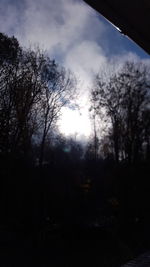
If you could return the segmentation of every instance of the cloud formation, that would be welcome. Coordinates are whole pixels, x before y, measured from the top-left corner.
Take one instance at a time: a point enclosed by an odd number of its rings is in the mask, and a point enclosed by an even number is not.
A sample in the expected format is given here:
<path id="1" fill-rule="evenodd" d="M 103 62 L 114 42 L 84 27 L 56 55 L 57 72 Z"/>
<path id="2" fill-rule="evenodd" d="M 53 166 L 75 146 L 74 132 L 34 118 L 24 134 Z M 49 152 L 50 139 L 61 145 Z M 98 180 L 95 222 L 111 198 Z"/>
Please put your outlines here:
<path id="1" fill-rule="evenodd" d="M 100 68 L 106 68 L 108 62 L 113 61 L 120 63 L 129 58 L 139 58 L 133 51 L 130 51 L 130 47 L 125 37 L 120 35 L 120 33 L 110 25 L 90 7 L 81 0 L 21 0 L 0 0 L 0 31 L 17 37 L 22 46 L 28 47 L 29 46 L 38 45 L 42 48 L 47 50 L 51 58 L 54 58 L 62 64 L 71 69 L 82 81 L 83 94 L 80 103 L 82 107 L 82 112 L 88 116 L 87 94 L 86 90 L 91 81 L 92 74 L 99 71 Z M 85 117 L 79 115 L 79 119 L 84 120 Z"/>
<path id="2" fill-rule="evenodd" d="M 110 25 L 104 21 L 101 16 L 81 0 L 21 0 L 23 1 L 15 0 L 0 0 L 0 31 L 4 32 L 10 35 L 15 35 L 23 46 L 39 45 L 41 48 L 46 49 L 51 57 L 56 59 L 63 64 L 70 68 L 74 71 L 79 73 L 85 79 L 93 72 L 98 71 L 101 65 L 106 64 L 109 59 L 117 55 L 120 57 L 128 57 L 127 49 L 129 49 L 126 38 L 120 35 L 120 33 Z"/>
<path id="3" fill-rule="evenodd" d="M 64 63 L 68 65 L 77 64 L 78 60 L 80 67 L 83 62 L 83 67 L 86 65 L 86 69 L 93 66 L 94 70 L 96 65 L 92 63 L 96 58 L 100 60 L 102 55 L 102 62 L 103 58 L 104 52 L 98 42 L 98 40 L 102 38 L 102 34 L 106 31 L 106 26 L 103 22 L 99 20 L 99 17 L 95 15 L 95 12 L 82 1 L 76 0 L 57 0 L 53 1 L 45 0 L 23 0 L 22 5 L 17 1 L 0 0 L 1 5 L 0 14 L 0 19 L 1 31 L 11 35 L 14 34 L 19 40 L 23 46 L 27 46 L 37 44 L 48 51 L 51 57 L 56 57 Z M 89 56 L 90 56 L 90 61 L 88 61 Z M 75 63 L 72 63 L 72 58 Z M 88 63 L 88 65 L 84 62 Z"/>

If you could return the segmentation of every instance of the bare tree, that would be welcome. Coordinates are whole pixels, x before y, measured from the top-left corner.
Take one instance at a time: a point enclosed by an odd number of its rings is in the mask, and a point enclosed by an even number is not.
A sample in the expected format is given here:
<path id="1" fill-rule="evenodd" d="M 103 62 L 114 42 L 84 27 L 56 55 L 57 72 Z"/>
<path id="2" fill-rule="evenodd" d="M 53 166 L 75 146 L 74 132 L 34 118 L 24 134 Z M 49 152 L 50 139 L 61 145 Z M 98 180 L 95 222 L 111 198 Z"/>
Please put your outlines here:
<path id="1" fill-rule="evenodd" d="M 54 59 L 52 61 L 47 58 L 46 63 L 43 69 L 42 75 L 43 83 L 44 81 L 40 100 L 40 111 L 39 115 L 41 134 L 41 145 L 39 161 L 40 165 L 42 165 L 44 156 L 44 149 L 46 138 L 52 126 L 55 124 L 59 117 L 61 113 L 62 107 L 68 105 L 75 98 L 76 86 L 76 80 L 74 76 L 73 76 L 71 72 L 67 71 L 62 67 L 55 63 Z"/>
<path id="2" fill-rule="evenodd" d="M 14 37 L 10 38 L 4 34 L 0 33 L 0 129 L 1 133 L 0 140 L 0 150 L 3 154 L 4 153 L 8 152 L 10 143 L 10 137 L 12 130 L 11 128 L 12 124 L 13 112 L 14 108 L 13 101 L 13 96 L 12 83 L 14 76 L 15 67 L 17 64 L 19 57 L 20 57 L 21 49 L 18 42 Z"/>
<path id="3" fill-rule="evenodd" d="M 0 128 L 2 134 L 0 138 L 0 148 L 2 153 L 17 153 L 19 150 L 21 153 L 25 153 L 30 150 L 32 136 L 37 128 L 37 105 L 39 105 L 41 90 L 42 92 L 43 84 L 42 75 L 43 65 L 45 65 L 45 55 L 39 50 L 34 51 L 30 50 L 25 50 L 25 51 L 20 48 L 16 58 L 10 61 L 10 59 L 3 60 L 0 66 Z"/>
<path id="4" fill-rule="evenodd" d="M 142 120 L 142 115 L 146 107 L 150 103 L 149 94 L 149 88 L 150 84 L 148 76 L 149 69 L 145 66 L 127 62 L 117 73 L 113 74 L 105 80 L 101 79 L 100 75 L 95 76 L 95 86 L 92 92 L 92 98 L 95 103 L 97 115 L 104 111 L 111 123 L 111 129 L 112 129 L 110 134 L 113 141 L 114 151 L 116 163 L 121 159 L 125 159 L 131 162 L 139 158 L 142 147 L 142 135 L 144 126 Z"/>
<path id="5" fill-rule="evenodd" d="M 41 166 L 44 158 L 44 148 L 46 139 L 50 131 L 60 116 L 61 112 L 63 106 L 71 104 L 76 95 L 76 80 L 73 74 L 57 64 L 38 48 L 36 51 L 29 50 L 25 50 L 19 47 L 16 39 L 12 38 L 4 37 L 0 35 L 0 47 L 5 48 L 3 44 L 6 43 L 6 48 L 8 45 L 8 54 L 4 57 L 4 53 L 0 55 L 0 125 L 1 134 L 0 139 L 0 151 L 5 154 L 7 153 L 18 154 L 16 153 L 27 154 L 31 149 L 32 141 L 36 139 L 39 133 L 40 143 L 40 155 L 39 160 Z"/>

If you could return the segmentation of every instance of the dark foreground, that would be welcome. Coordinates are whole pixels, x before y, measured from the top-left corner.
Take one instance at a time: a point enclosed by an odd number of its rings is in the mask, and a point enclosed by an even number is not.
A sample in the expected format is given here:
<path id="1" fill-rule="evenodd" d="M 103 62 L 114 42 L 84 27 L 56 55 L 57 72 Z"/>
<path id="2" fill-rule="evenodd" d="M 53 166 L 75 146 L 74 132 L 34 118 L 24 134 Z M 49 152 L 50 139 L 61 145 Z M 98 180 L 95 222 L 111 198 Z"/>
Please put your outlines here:
<path id="1" fill-rule="evenodd" d="M 130 261 L 126 264 L 121 267 L 133 267 L 131 266 L 135 267 L 133 266 L 140 267 L 149 267 L 150 265 L 150 253 L 149 251 L 145 253 Z"/>
<path id="2" fill-rule="evenodd" d="M 150 250 L 150 233 L 149 229 L 150 221 L 150 200 L 149 165 L 130 166 L 109 164 L 105 162 L 98 162 L 94 165 L 87 164 L 92 169 L 83 168 L 83 163 L 77 167 L 76 165 L 54 166 L 50 165 L 40 168 L 27 166 L 17 162 L 15 166 L 10 160 L 11 165 L 1 165 L 1 172 L 0 187 L 1 191 L 0 198 L 0 266 L 4 267 L 36 266 L 45 267 L 49 266 L 56 267 L 60 266 L 71 267 L 81 266 L 84 267 L 119 267 L 136 258 L 140 255 Z"/>
<path id="3" fill-rule="evenodd" d="M 129 262 L 140 253 L 142 253 L 142 250 L 135 249 L 130 245 L 122 241 L 108 228 L 95 226 L 96 227 L 70 226 L 66 227 L 58 225 L 53 225 L 53 228 L 49 226 L 39 229 L 40 230 L 34 229 L 26 231 L 27 230 L 11 228 L 7 229 L 1 226 L 0 249 L 0 266 L 18 266 L 53 266 L 51 267 L 60 266 L 72 267 L 77 266 L 86 266 L 117 267 L 121 266 L 127 262 L 130 264 L 124 266 L 138 266 L 142 267 L 150 265 L 135 265 L 135 261 Z"/>
<path id="4" fill-rule="evenodd" d="M 41 233 L 41 236 L 29 236 L 22 233 L 7 233 L 6 237 L 4 236 L 3 244 L 1 245 L 0 256 L 1 266 L 66 266 L 70 267 L 71 266 L 120 266 L 121 263 L 126 261 L 132 257 L 130 254 L 129 249 L 118 241 L 117 239 L 115 240 L 108 233 L 100 232 L 98 234 L 94 233 L 88 233 L 92 235 L 87 238 L 83 235 L 86 233 L 73 232 L 67 233 L 63 232 L 58 234 L 58 233 L 53 236 L 49 233 Z"/>
<path id="5" fill-rule="evenodd" d="M 128 266 L 150 266 L 149 262 L 146 260 L 139 264 L 149 264 L 147 265 L 135 265 L 135 261 L 129 262 L 135 259 L 140 255 L 150 250 L 150 237 L 149 226 L 150 222 L 149 209 L 149 182 L 142 189 L 140 181 L 138 191 L 133 190 L 133 187 L 129 186 L 134 177 L 129 180 L 131 177 L 121 170 L 121 185 L 118 189 L 119 193 L 115 195 L 111 193 L 104 195 L 104 191 L 109 192 L 107 187 L 102 190 L 102 186 L 98 186 L 101 181 L 93 182 L 93 186 L 89 191 L 85 191 L 91 186 L 86 182 L 81 186 L 59 187 L 61 185 L 67 183 L 65 179 L 68 176 L 54 172 L 55 184 L 48 172 L 35 172 L 33 176 L 29 175 L 30 173 L 27 169 L 20 178 L 19 172 L 12 176 L 4 176 L 3 183 L 1 198 L 0 243 L 0 266 L 4 267 L 36 266 L 45 267 L 50 266 L 55 267 L 59 266 L 72 267 L 80 266 L 84 267 L 119 267 L 130 262 Z M 136 183 L 141 180 L 136 176 Z M 119 176 L 114 175 L 115 178 Z"/>

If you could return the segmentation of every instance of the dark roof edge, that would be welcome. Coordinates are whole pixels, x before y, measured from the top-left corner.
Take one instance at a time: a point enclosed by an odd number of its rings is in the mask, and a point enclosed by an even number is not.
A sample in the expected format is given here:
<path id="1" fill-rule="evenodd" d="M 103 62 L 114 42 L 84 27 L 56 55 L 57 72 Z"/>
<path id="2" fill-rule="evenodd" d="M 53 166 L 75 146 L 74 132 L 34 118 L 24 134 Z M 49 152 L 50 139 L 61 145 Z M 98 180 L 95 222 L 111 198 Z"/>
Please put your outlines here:
<path id="1" fill-rule="evenodd" d="M 98 1 L 100 2 L 98 4 L 97 1 L 89 0 L 84 0 L 85 2 L 95 9 L 101 14 L 108 20 L 118 28 L 119 28 L 121 33 L 127 36 L 131 39 L 142 48 L 149 54 L 150 54 L 150 40 L 147 40 L 147 37 L 143 35 L 144 34 L 139 32 L 135 29 L 134 29 L 133 25 L 130 25 L 128 21 L 127 22 L 125 18 L 123 18 L 121 14 L 117 14 L 117 11 L 111 7 L 109 5 L 106 1 L 102 0 Z"/>

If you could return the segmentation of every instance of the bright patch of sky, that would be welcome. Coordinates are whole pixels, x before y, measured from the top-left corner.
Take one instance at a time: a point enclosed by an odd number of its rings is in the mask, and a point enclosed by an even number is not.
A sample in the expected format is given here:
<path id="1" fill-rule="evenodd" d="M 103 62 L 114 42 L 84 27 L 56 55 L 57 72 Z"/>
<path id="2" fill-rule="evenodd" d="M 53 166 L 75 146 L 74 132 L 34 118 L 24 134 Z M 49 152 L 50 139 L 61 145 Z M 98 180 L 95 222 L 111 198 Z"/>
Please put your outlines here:
<path id="1" fill-rule="evenodd" d="M 140 48 L 126 37 L 123 35 L 100 15 L 81 0 L 9 0 L 0 0 L 0 31 L 9 35 L 10 36 L 14 35 L 18 39 L 22 46 L 29 47 L 29 46 L 38 45 L 43 49 L 47 50 L 51 58 L 54 58 L 66 67 L 70 69 L 76 74 L 80 81 L 80 99 L 79 97 L 80 110 L 73 111 L 65 108 L 62 113 L 62 117 L 59 123 L 61 131 L 67 135 L 76 133 L 81 137 L 90 135 L 91 131 L 89 116 L 88 112 L 89 106 L 88 94 L 91 83 L 92 75 L 100 70 L 100 68 L 106 67 L 109 62 L 122 62 L 129 58 L 137 60 L 141 58 L 149 60 L 148 55 Z"/>

